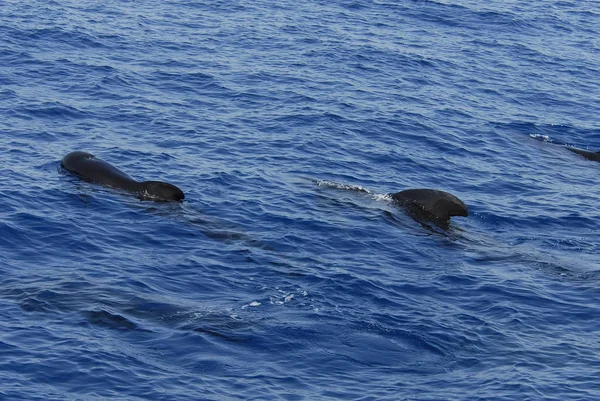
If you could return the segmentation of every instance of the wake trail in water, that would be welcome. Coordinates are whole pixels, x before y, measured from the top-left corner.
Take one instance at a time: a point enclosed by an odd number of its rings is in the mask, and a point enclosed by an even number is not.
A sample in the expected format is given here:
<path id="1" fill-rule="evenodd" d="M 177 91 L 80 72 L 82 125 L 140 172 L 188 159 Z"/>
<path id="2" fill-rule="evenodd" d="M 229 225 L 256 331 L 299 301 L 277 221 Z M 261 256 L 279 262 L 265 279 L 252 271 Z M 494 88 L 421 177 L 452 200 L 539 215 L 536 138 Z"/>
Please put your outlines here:
<path id="1" fill-rule="evenodd" d="M 383 201 L 392 201 L 392 198 L 390 194 L 379 194 L 371 191 L 361 186 L 357 185 L 337 183 L 332 181 L 326 180 L 315 180 L 316 184 L 320 187 L 342 190 L 358 192 L 365 193 L 371 196 L 373 199 Z"/>

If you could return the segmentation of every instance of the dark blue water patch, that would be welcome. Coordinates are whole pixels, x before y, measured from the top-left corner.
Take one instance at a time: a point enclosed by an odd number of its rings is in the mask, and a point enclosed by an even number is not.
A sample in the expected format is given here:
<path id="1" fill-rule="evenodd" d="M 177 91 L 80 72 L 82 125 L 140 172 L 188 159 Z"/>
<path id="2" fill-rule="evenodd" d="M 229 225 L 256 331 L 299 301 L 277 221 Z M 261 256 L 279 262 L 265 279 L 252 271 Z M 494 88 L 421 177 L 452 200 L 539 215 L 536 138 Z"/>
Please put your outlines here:
<path id="1" fill-rule="evenodd" d="M 19 115 L 28 115 L 32 118 L 63 119 L 68 118 L 72 119 L 85 118 L 86 114 L 84 111 L 80 110 L 75 107 L 59 103 L 61 102 L 46 102 L 38 105 L 23 106 L 15 109 L 15 113 Z"/>
<path id="2" fill-rule="evenodd" d="M 163 85 L 162 90 L 179 94 L 186 93 L 201 93 L 206 95 L 214 93 L 223 95 L 226 90 L 216 82 L 212 76 L 198 72 L 199 73 L 189 73 L 183 74 L 179 72 L 177 73 L 172 73 L 158 72 L 153 76 L 151 78 L 151 82 L 159 82 Z"/>
<path id="3" fill-rule="evenodd" d="M 137 328 L 137 325 L 133 322 L 122 316 L 118 314 L 115 314 L 105 310 L 95 310 L 84 313 L 88 323 L 94 325 L 114 330 L 133 330 Z"/>
<path id="4" fill-rule="evenodd" d="M 83 32 L 76 30 L 69 31 L 58 28 L 41 28 L 28 31 L 26 36 L 22 38 L 34 43 L 39 42 L 42 46 L 45 41 L 57 44 L 68 45 L 64 47 L 69 47 L 78 49 L 85 48 L 95 48 L 102 47 L 102 43 L 96 40 L 91 36 Z"/>

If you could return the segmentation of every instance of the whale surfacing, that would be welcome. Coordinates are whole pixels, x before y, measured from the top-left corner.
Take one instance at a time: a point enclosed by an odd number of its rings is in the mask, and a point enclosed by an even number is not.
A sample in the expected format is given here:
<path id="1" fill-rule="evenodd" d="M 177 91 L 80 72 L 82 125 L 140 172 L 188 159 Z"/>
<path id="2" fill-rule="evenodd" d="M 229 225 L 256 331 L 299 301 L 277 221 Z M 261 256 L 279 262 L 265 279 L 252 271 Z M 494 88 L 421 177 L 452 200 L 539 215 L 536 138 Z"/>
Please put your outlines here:
<path id="1" fill-rule="evenodd" d="M 554 144 L 565 147 L 565 148 L 574 153 L 578 154 L 588 160 L 593 161 L 600 162 L 600 152 L 595 152 L 582 149 L 576 147 L 570 144 L 565 142 L 552 140 L 546 135 L 530 134 L 530 137 L 537 140 L 542 142 L 546 142 Z"/>
<path id="2" fill-rule="evenodd" d="M 468 210 L 465 204 L 458 198 L 450 193 L 439 190 L 431 189 L 409 189 L 394 194 L 390 194 L 393 200 L 410 214 L 416 221 L 429 221 L 441 227 L 447 227 L 452 216 L 468 216 Z"/>
<path id="3" fill-rule="evenodd" d="M 61 162 L 62 167 L 87 181 L 98 183 L 110 187 L 125 190 L 134 194 L 139 198 L 144 200 L 167 201 L 182 201 L 186 195 L 176 186 L 165 182 L 155 181 L 150 181 L 138 182 L 130 176 L 111 164 L 89 153 L 81 151 L 75 151 L 65 155 Z"/>
<path id="4" fill-rule="evenodd" d="M 600 152 L 593 152 L 569 146 L 565 147 L 572 152 L 576 153 L 580 155 L 589 160 L 593 161 L 600 162 Z"/>

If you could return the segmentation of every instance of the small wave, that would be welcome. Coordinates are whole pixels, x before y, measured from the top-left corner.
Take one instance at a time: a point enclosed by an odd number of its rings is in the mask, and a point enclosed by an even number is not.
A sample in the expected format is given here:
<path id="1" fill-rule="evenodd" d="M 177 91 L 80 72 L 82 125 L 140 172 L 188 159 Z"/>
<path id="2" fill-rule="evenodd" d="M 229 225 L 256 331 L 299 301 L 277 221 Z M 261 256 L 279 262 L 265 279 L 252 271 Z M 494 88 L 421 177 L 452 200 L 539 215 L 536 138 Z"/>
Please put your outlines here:
<path id="1" fill-rule="evenodd" d="M 89 323 L 99 326 L 117 330 L 132 330 L 137 328 L 136 324 L 125 317 L 121 315 L 109 312 L 103 309 L 88 311 L 84 313 Z"/>
<path id="2" fill-rule="evenodd" d="M 39 104 L 19 106 L 13 109 L 19 115 L 25 115 L 34 118 L 46 118 L 50 119 L 57 118 L 68 118 L 72 119 L 85 118 L 88 113 L 73 106 L 56 101 L 44 102 Z"/>

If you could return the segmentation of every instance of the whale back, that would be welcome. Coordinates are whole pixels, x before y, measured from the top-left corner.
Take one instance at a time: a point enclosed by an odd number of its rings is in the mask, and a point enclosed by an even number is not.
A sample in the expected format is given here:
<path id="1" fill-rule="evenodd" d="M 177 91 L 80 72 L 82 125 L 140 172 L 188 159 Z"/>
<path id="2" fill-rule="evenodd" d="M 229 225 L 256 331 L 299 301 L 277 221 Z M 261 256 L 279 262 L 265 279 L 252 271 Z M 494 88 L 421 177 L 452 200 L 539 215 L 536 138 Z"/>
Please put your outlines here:
<path id="1" fill-rule="evenodd" d="M 61 164 L 65 169 L 77 175 L 86 180 L 112 187 L 124 189 L 131 191 L 136 189 L 138 183 L 131 177 L 127 174 L 111 164 L 89 153 L 80 151 L 76 151 L 68 154 L 62 159 Z"/>
<path id="2" fill-rule="evenodd" d="M 89 153 L 81 151 L 75 151 L 66 155 L 61 162 L 62 167 L 86 180 L 107 186 L 128 191 L 134 193 L 138 198 L 146 200 L 165 201 L 180 201 L 184 199 L 184 193 L 177 187 L 169 183 L 157 181 L 152 181 L 138 182 L 130 176 L 111 164 Z"/>
<path id="3" fill-rule="evenodd" d="M 600 162 L 600 152 L 593 152 L 580 149 L 568 146 L 567 149 L 582 156 L 587 159 L 593 161 Z"/>
<path id="4" fill-rule="evenodd" d="M 174 185 L 165 182 L 157 181 L 144 181 L 146 182 L 141 182 L 137 194 L 141 199 L 163 201 L 182 201 L 185 196 L 182 190 Z"/>
<path id="5" fill-rule="evenodd" d="M 406 210 L 413 217 L 418 220 L 428 220 L 440 225 L 447 225 L 451 216 L 468 216 L 468 211 L 466 205 L 454 195 L 443 191 L 431 189 L 409 189 L 391 195 L 394 201 Z"/>

